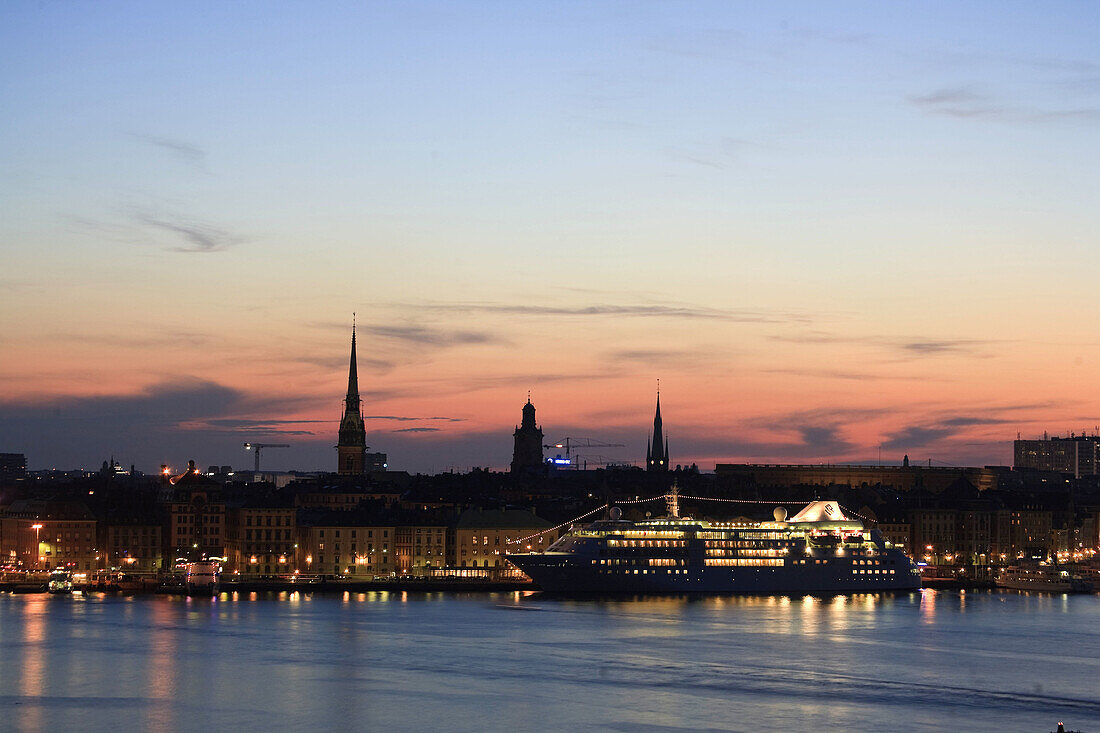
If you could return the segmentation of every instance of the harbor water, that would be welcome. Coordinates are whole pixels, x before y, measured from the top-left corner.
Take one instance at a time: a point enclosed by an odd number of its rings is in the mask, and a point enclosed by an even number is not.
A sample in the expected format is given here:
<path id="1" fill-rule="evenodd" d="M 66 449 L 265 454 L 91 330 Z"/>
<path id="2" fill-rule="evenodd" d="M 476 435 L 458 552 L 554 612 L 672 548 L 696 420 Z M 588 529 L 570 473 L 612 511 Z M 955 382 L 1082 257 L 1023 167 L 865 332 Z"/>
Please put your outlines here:
<path id="1" fill-rule="evenodd" d="M 961 730 L 1052 731 L 1061 720 L 1069 730 L 1100 731 L 1100 595 L 1047 595 L 1010 592 L 925 590 L 884 596 L 563 598 L 534 593 L 462 594 L 384 592 L 336 594 L 224 594 L 210 599 L 106 594 L 0 595 L 0 729 L 23 731 L 210 730 L 491 731 L 955 731 Z"/>

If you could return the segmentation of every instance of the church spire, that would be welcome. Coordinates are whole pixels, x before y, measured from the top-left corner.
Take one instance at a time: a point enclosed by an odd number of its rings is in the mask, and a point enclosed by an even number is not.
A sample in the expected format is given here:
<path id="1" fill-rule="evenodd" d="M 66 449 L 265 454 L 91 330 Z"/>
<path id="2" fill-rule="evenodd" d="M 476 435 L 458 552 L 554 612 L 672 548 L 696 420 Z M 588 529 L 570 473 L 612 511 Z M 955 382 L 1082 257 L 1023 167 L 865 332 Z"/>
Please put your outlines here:
<path id="1" fill-rule="evenodd" d="M 647 471 L 667 471 L 669 467 L 669 459 L 667 445 L 663 433 L 663 423 L 660 408 L 660 402 L 659 379 L 658 381 L 656 406 L 651 443 L 647 447 Z"/>
<path id="2" fill-rule="evenodd" d="M 338 452 L 338 474 L 362 474 L 365 469 L 365 455 L 367 447 L 365 443 L 365 426 L 362 414 L 357 375 L 356 337 L 354 317 L 353 313 L 353 328 L 347 393 L 339 429 Z"/>
<path id="3" fill-rule="evenodd" d="M 351 349 L 346 407 L 350 409 L 354 403 L 354 410 L 358 410 L 359 402 L 359 397 L 357 373 L 356 340 L 355 314 L 353 312 L 353 327 Z"/>

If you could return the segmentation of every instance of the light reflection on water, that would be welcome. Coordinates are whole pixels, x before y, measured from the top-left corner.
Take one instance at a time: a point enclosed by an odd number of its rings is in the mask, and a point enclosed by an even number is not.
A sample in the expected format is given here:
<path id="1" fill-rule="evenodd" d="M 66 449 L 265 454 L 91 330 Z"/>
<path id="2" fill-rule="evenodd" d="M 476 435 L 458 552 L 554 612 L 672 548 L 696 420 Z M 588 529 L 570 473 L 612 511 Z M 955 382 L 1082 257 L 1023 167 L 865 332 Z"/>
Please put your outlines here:
<path id="1" fill-rule="evenodd" d="M 19 730 L 140 728 L 148 730 L 296 729 L 499 730 L 537 726 L 549 730 L 917 730 L 956 730 L 964 723 L 975 729 L 1052 730 L 1059 719 L 1087 731 L 1100 725 L 1095 681 L 1100 675 L 1100 596 L 1060 596 L 927 590 L 902 595 L 565 598 L 532 593 L 456 594 L 372 591 L 331 595 L 284 593 L 226 593 L 217 597 L 0 595 L 0 721 Z"/>

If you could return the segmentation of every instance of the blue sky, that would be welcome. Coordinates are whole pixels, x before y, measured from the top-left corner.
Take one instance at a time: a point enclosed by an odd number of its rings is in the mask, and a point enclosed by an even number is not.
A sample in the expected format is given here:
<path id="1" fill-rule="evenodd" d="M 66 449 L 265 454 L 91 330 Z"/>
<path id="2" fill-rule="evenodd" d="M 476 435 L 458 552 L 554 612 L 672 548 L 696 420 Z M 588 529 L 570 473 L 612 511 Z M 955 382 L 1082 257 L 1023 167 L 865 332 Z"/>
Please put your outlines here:
<path id="1" fill-rule="evenodd" d="M 366 327 L 365 372 L 380 414 L 417 417 L 443 406 L 456 427 L 395 435 L 380 423 L 376 442 L 413 467 L 438 468 L 441 440 L 470 465 L 506 465 L 507 434 L 530 387 L 550 406 L 557 425 L 643 444 L 655 377 L 679 392 L 680 442 L 692 459 L 857 459 L 906 436 L 925 436 L 911 449 L 966 462 L 1003 461 L 1014 431 L 1069 430 L 1100 423 L 1100 404 L 1081 391 L 1082 375 L 1097 357 L 1096 311 L 1100 98 L 1099 8 L 1086 3 L 589 3 L 75 4 L 9 3 L 0 10 L 0 242 L 7 265 L 0 277 L 1 376 L 12 386 L 0 404 L 0 439 L 14 451 L 30 430 L 26 410 L 82 399 L 178 398 L 197 383 L 243 395 L 227 413 L 199 399 L 165 418 L 165 439 L 129 460 L 155 465 L 161 453 L 202 451 L 221 464 L 237 455 L 197 429 L 205 420 L 322 421 L 292 464 L 325 464 L 351 310 Z M 123 427 L 113 441 L 68 435 L 64 452 L 51 443 L 54 429 L 36 428 L 31 466 L 131 451 Z M 946 431 L 961 412 L 1005 422 Z M 823 428 L 837 437 L 815 446 L 803 438 Z M 770 428 L 792 415 L 804 421 L 784 431 Z M 296 395 L 294 402 L 271 404 L 271 394 Z M 244 428 L 224 446 L 256 437 Z"/>

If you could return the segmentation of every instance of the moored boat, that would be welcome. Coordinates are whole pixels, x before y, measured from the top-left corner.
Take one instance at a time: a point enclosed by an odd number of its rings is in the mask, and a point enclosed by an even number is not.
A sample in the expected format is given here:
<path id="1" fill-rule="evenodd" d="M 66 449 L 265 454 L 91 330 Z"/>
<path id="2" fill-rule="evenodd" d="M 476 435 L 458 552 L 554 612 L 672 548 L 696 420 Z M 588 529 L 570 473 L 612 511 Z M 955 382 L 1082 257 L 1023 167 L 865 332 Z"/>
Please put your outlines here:
<path id="1" fill-rule="evenodd" d="M 187 562 L 185 571 L 184 584 L 187 595 L 194 596 L 209 596 L 214 595 L 218 592 L 220 576 L 219 562 L 214 561 Z"/>
<path id="2" fill-rule="evenodd" d="M 996 587 L 1015 590 L 1062 593 L 1088 593 L 1094 591 L 1093 583 L 1087 579 L 1054 562 L 1042 561 L 1033 558 L 1022 560 L 1016 564 L 1004 568 L 995 580 Z"/>
<path id="3" fill-rule="evenodd" d="M 47 583 L 47 591 L 52 594 L 72 593 L 73 589 L 72 572 L 59 568 L 50 573 Z"/>
<path id="4" fill-rule="evenodd" d="M 892 547 L 875 528 L 865 528 L 860 521 L 845 514 L 837 501 L 813 501 L 788 520 L 785 508 L 776 508 L 773 521 L 721 522 L 680 517 L 676 493 L 668 495 L 669 516 L 635 522 L 624 519 L 618 507 L 612 508 L 606 518 L 564 535 L 545 552 L 507 554 L 506 558 L 529 576 L 541 590 L 556 592 L 631 593 L 846 593 L 920 589 L 920 571 L 900 548 Z"/>

